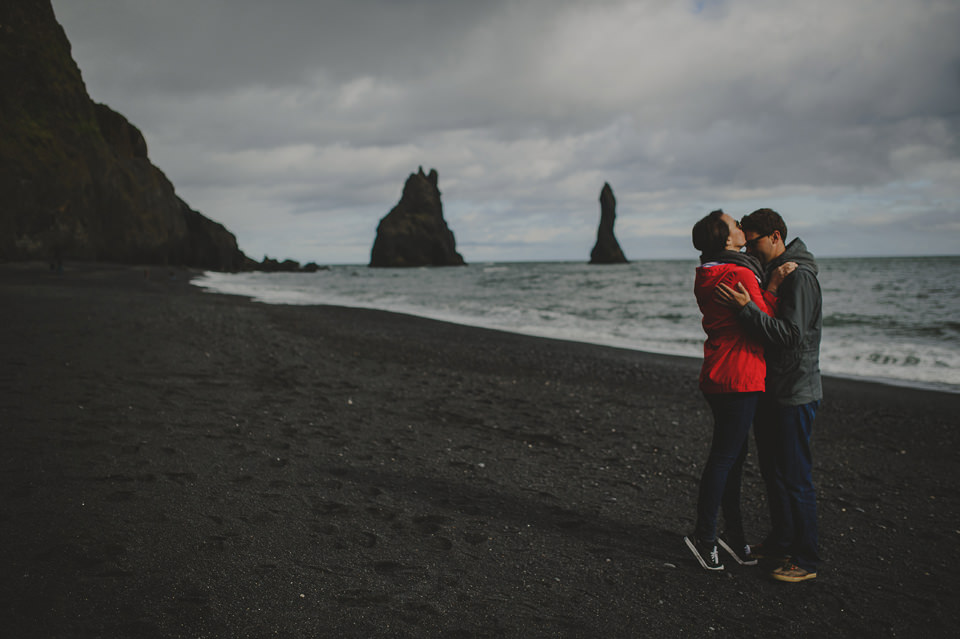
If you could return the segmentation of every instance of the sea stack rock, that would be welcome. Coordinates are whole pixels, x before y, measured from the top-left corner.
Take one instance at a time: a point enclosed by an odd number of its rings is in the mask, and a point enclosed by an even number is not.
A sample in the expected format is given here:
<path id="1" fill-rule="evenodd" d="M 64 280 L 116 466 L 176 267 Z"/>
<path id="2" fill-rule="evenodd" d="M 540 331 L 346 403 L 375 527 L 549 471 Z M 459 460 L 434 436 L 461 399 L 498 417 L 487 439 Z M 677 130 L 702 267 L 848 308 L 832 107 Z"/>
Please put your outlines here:
<path id="1" fill-rule="evenodd" d="M 601 191 L 599 199 L 601 211 L 601 216 L 596 243 L 591 253 L 590 264 L 615 264 L 628 262 L 615 237 L 614 233 L 615 211 L 616 201 L 612 189 L 609 184 L 605 183 Z"/>
<path id="2" fill-rule="evenodd" d="M 437 173 L 433 168 L 427 176 L 420 166 L 418 173 L 410 175 L 405 184 L 400 202 L 379 222 L 376 238 L 371 253 L 370 267 L 460 266 L 465 264 L 461 255 L 456 252 L 455 240 L 443 217 Z"/>
<path id="3" fill-rule="evenodd" d="M 57 20 L 49 0 L 3 0 L 0 4 L 0 252 L 0 261 L 59 260 L 70 259 L 127 263 L 180 265 L 216 270 L 238 270 L 248 262 L 231 232 L 188 206 L 176 193 L 168 178 L 148 160 L 146 142 L 140 131 L 120 114 L 91 100 L 72 55 L 69 41 Z"/>

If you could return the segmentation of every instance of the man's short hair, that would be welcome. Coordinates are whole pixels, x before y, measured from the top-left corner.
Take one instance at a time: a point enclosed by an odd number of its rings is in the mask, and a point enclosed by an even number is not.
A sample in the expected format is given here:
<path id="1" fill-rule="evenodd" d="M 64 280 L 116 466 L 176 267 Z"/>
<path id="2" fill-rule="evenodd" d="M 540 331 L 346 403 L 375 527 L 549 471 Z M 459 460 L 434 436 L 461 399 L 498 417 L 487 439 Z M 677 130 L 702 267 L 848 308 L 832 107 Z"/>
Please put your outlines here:
<path id="1" fill-rule="evenodd" d="M 787 227 L 781 216 L 774 210 L 767 208 L 757 210 L 742 218 L 741 223 L 742 230 L 755 233 L 759 236 L 766 236 L 770 235 L 775 231 L 779 231 L 782 241 L 786 244 L 787 232 Z"/>
<path id="2" fill-rule="evenodd" d="M 692 234 L 693 245 L 705 255 L 717 253 L 725 249 L 729 232 L 728 224 L 722 219 L 723 210 L 715 210 L 697 222 L 693 227 Z"/>

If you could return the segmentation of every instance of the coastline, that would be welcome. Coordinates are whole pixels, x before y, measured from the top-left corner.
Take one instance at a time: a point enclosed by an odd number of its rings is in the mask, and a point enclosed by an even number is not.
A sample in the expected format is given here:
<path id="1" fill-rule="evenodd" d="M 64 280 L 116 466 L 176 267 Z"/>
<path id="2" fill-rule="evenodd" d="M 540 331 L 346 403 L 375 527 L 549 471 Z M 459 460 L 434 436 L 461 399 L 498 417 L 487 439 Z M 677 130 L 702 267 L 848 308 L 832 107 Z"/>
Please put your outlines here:
<path id="1" fill-rule="evenodd" d="M 268 304 L 327 305 L 377 309 L 470 326 L 652 353 L 702 358 L 703 335 L 695 300 L 688 290 L 688 260 L 651 260 L 600 269 L 580 262 L 480 264 L 460 269 L 370 269 L 365 266 L 332 267 L 320 275 L 248 274 L 203 273 L 193 283 L 210 292 L 237 294 Z M 824 304 L 835 310 L 825 313 L 821 363 L 822 374 L 901 387 L 927 389 L 960 394 L 960 362 L 952 317 L 947 313 L 949 296 L 939 303 L 931 301 L 929 311 L 905 320 L 897 315 L 898 302 L 891 299 L 890 264 L 869 260 L 860 266 L 876 276 L 871 281 L 851 277 L 850 267 L 839 263 L 859 264 L 862 260 L 824 260 Z M 916 300 L 920 302 L 946 266 L 937 261 L 937 267 L 923 266 L 917 277 Z M 871 292 L 861 298 L 851 287 L 854 280 Z M 860 300 L 852 305 L 849 294 Z M 922 260 L 910 257 L 912 265 Z"/>
<path id="2" fill-rule="evenodd" d="M 188 282 L 199 271 L 70 264 L 62 276 L 35 265 L 0 265 L 0 293 L 5 323 L 1 368 L 4 475 L 0 520 L 4 627 L 23 629 L 19 637 L 100 636 L 643 636 L 667 634 L 765 636 L 790 628 L 790 634 L 951 634 L 957 623 L 960 494 L 956 491 L 959 395 L 826 376 L 825 401 L 814 428 L 815 477 L 820 493 L 823 570 L 815 582 L 793 586 L 771 582 L 755 569 L 732 565 L 721 575 L 704 574 L 685 550 L 680 537 L 692 528 L 696 484 L 709 441 L 710 414 L 696 387 L 698 359 L 526 336 L 379 311 L 323 306 L 271 306 L 224 294 L 210 295 Z M 753 454 L 745 470 L 744 505 L 748 533 L 761 535 L 766 514 Z"/>

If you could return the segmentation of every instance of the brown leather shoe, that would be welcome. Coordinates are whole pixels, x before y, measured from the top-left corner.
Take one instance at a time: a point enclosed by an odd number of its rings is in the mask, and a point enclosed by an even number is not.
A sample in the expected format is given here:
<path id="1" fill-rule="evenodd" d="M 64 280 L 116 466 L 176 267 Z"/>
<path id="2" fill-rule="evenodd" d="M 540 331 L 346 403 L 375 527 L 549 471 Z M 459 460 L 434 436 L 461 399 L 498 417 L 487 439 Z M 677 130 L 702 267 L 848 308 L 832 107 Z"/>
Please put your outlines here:
<path id="1" fill-rule="evenodd" d="M 799 582 L 817 578 L 817 573 L 805 570 L 792 563 L 785 563 L 784 565 L 772 571 L 771 575 L 774 579 L 785 582 Z"/>

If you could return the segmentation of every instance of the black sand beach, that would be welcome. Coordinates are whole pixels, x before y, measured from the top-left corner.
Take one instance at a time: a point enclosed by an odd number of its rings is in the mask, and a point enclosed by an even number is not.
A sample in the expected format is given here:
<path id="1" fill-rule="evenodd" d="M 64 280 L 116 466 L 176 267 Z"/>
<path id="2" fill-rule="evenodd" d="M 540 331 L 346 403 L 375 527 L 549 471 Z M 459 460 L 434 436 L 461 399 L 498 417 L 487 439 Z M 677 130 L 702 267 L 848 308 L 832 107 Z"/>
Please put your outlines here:
<path id="1" fill-rule="evenodd" d="M 37 264 L 0 265 L 0 626 L 5 637 L 343 637 L 954 636 L 960 620 L 960 396 L 828 378 L 813 440 L 824 565 L 817 580 L 801 584 L 774 583 L 756 568 L 731 565 L 720 575 L 701 571 L 680 540 L 692 528 L 696 486 L 711 432 L 709 414 L 695 382 L 699 361 L 496 332 L 376 311 L 323 307 L 268 306 L 192 288 L 187 271 L 69 264 L 61 276 Z M 749 459 L 744 490 L 748 533 L 762 535 L 766 514 L 755 459 Z"/>

